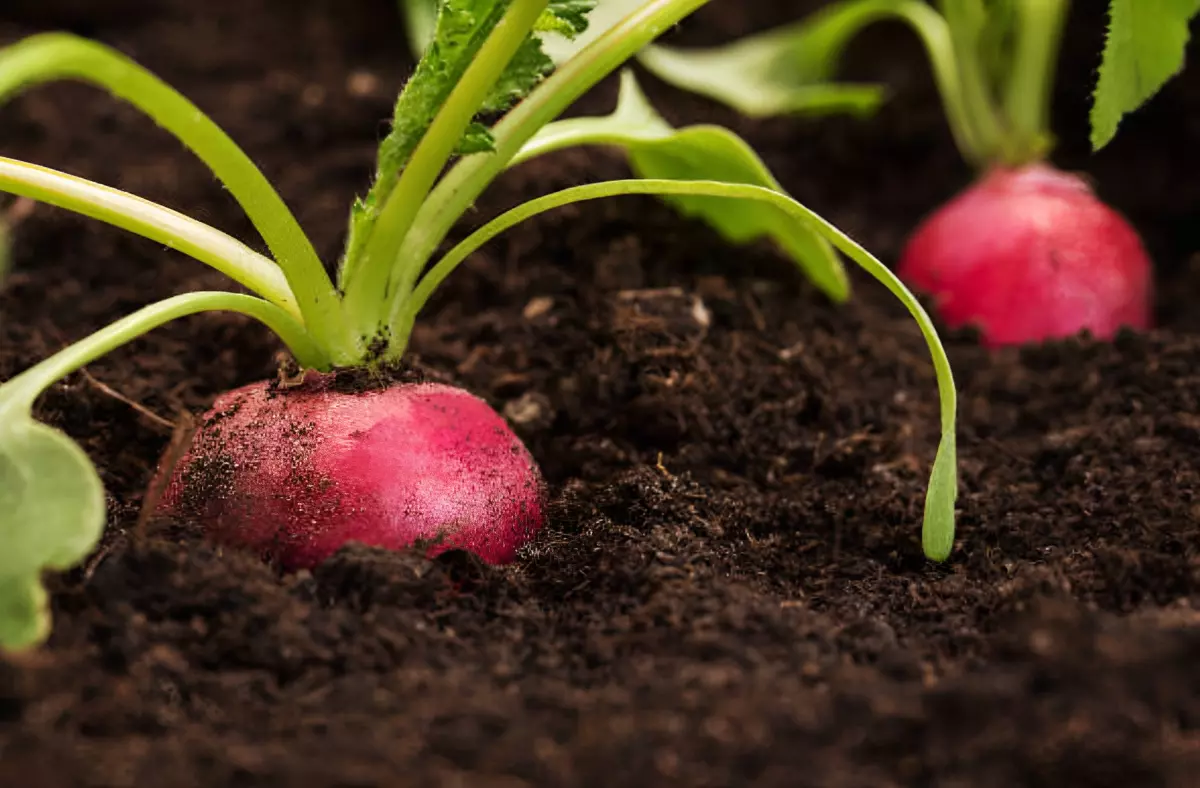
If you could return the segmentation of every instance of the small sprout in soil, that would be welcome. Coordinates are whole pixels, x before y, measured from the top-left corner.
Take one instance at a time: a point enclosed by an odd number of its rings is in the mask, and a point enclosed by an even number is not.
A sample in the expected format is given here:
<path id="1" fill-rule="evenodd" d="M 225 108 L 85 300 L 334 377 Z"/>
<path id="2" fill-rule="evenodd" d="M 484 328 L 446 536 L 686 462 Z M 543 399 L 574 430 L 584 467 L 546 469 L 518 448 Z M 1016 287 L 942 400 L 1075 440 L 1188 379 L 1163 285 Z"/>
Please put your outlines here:
<path id="1" fill-rule="evenodd" d="M 416 317 L 446 275 L 490 239 L 526 218 L 571 203 L 618 195 L 658 195 L 737 242 L 769 237 L 836 301 L 849 295 L 837 249 L 896 294 L 916 319 L 931 350 L 938 381 L 943 430 L 925 502 L 924 545 L 929 556 L 942 561 L 952 547 L 956 490 L 955 395 L 949 363 L 929 318 L 902 283 L 858 244 L 784 193 L 748 145 L 726 130 L 703 126 L 675 130 L 653 111 L 628 74 L 614 115 L 553 122 L 574 100 L 707 0 L 649 0 L 555 68 L 541 47 L 541 36 L 583 32 L 590 3 L 583 0 L 440 0 L 429 45 L 396 103 L 391 133 L 381 142 L 374 185 L 352 206 L 347 244 L 333 280 L 284 202 L 240 148 L 192 103 L 151 74 L 110 48 L 68 34 L 39 34 L 0 51 L 0 99 L 49 80 L 68 78 L 96 84 L 144 111 L 203 160 L 245 210 L 272 253 L 268 258 L 214 228 L 138 197 L 40 166 L 0 157 L 0 189 L 92 217 L 165 244 L 216 268 L 253 293 L 193 292 L 165 299 L 121 319 L 0 384 L 0 648 L 36 645 L 50 629 L 42 572 L 74 567 L 93 550 L 104 528 L 106 500 L 98 474 L 76 442 L 32 418 L 35 400 L 55 382 L 168 321 L 202 312 L 228 310 L 254 317 L 275 332 L 290 350 L 301 371 L 275 382 L 258 382 L 221 396 L 199 423 L 190 446 L 170 453 L 149 489 L 160 492 L 158 512 L 196 521 L 219 543 L 244 547 L 288 567 L 314 566 L 349 540 L 390 548 L 432 544 L 430 552 L 461 547 L 490 562 L 509 562 L 542 525 L 542 477 L 533 459 L 500 416 L 468 392 L 426 383 L 359 385 L 404 356 Z M 514 207 L 436 257 L 454 224 L 504 168 L 549 151 L 586 143 L 623 148 L 638 177 L 572 187 Z M 492 128 L 478 118 L 503 114 Z"/>
<path id="2" fill-rule="evenodd" d="M 909 24 L 925 44 L 955 140 L 964 158 L 980 171 L 976 183 L 928 217 L 910 238 L 897 268 L 903 281 L 934 296 L 938 315 L 950 326 L 975 325 L 988 346 L 1040 341 L 1089 331 L 1098 338 L 1111 338 L 1123 327 L 1146 329 L 1151 324 L 1152 265 L 1140 239 L 1127 221 L 1100 201 L 1082 177 L 1058 171 L 1045 161 L 1054 143 L 1048 125 L 1050 89 L 1069 0 L 1012 0 L 986 3 L 979 0 L 841 0 L 803 20 L 714 49 L 686 50 L 649 45 L 639 59 L 664 80 L 724 102 L 751 116 L 827 112 L 872 113 L 885 98 L 882 85 L 834 83 L 833 76 L 844 49 L 860 30 L 878 20 L 895 19 Z M 1136 108 L 1182 67 L 1188 20 L 1200 6 L 1195 0 L 1112 0 L 1110 29 L 1092 115 L 1094 147 L 1110 140 L 1122 115 Z"/>

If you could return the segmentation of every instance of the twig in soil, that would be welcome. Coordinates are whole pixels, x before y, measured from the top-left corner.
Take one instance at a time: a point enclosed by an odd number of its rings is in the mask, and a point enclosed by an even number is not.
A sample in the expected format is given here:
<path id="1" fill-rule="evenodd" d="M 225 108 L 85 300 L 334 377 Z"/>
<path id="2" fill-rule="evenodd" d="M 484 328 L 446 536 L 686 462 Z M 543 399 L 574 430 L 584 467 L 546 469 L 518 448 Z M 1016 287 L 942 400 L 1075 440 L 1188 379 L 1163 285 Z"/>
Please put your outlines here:
<path id="1" fill-rule="evenodd" d="M 659 451 L 657 456 L 656 467 L 663 475 L 667 480 L 674 480 L 674 476 L 670 472 L 665 466 L 663 462 L 663 452 Z"/>
<path id="2" fill-rule="evenodd" d="M 84 567 L 83 574 L 83 582 L 85 585 L 90 582 L 95 572 L 104 561 L 112 552 L 116 545 L 124 540 L 114 540 L 103 544 L 99 550 L 94 554 Z"/>
<path id="3" fill-rule="evenodd" d="M 94 377 L 85 369 L 81 369 L 80 374 L 88 384 L 103 394 L 112 398 L 124 404 L 134 410 L 152 423 L 166 431 L 173 431 L 176 427 L 175 423 L 160 416 L 148 408 L 123 394 Z"/>
<path id="4" fill-rule="evenodd" d="M 767 322 L 756 300 L 752 294 L 748 293 L 744 293 L 742 299 L 743 305 L 749 313 L 752 321 L 757 331 L 761 333 L 767 329 Z"/>
<path id="5" fill-rule="evenodd" d="M 140 539 L 145 535 L 147 524 L 157 508 L 176 467 L 190 445 L 198 425 L 195 419 L 190 413 L 183 411 L 175 425 L 171 440 L 164 454 L 161 463 L 144 496 L 134 531 L 135 538 Z"/>

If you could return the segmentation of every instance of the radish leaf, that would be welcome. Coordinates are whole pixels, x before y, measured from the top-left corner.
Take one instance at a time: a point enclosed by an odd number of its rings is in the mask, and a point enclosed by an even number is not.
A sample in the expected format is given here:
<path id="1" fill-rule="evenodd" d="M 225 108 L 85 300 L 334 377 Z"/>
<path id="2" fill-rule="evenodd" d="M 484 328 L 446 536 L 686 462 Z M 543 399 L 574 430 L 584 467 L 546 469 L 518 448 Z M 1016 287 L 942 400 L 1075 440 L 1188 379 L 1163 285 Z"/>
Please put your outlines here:
<path id="1" fill-rule="evenodd" d="M 844 47 L 857 31 L 875 19 L 895 12 L 894 6 L 908 5 L 902 0 L 886 0 L 882 3 L 849 2 L 832 5 L 801 21 L 747 37 L 720 47 L 687 50 L 658 45 L 647 46 L 638 56 L 642 65 L 664 81 L 723 103 L 752 118 L 803 112 L 810 113 L 847 112 L 864 116 L 873 113 L 884 100 L 885 87 L 873 84 L 836 83 L 832 81 Z"/>
<path id="2" fill-rule="evenodd" d="M 1200 9 L 1200 0 L 1110 0 L 1110 22 L 1091 113 L 1091 142 L 1094 150 L 1100 150 L 1112 140 L 1123 117 L 1148 101 L 1165 83 L 1182 70 L 1189 36 L 1188 22 Z"/>
<path id="3" fill-rule="evenodd" d="M 105 499 L 102 484 L 92 464 L 81 448 L 63 433 L 33 420 L 27 413 L 11 414 L 0 404 L 0 511 L 4 514 L 0 526 L 0 649 L 21 649 L 42 641 L 50 627 L 47 596 L 41 584 L 41 573 L 46 570 L 66 570 L 83 560 L 98 543 L 105 521 Z"/>
<path id="4" fill-rule="evenodd" d="M 606 0 L 599 10 L 587 16 L 589 10 L 597 4 L 597 0 L 568 0 L 564 2 L 552 3 L 548 13 L 539 21 L 538 32 L 557 32 L 563 36 L 543 40 L 543 49 L 555 64 L 563 62 L 609 26 L 640 5 L 644 0 Z M 404 17 L 410 50 L 414 56 L 421 56 L 435 35 L 438 11 L 438 0 L 400 0 L 400 10 Z M 592 32 L 596 19 L 602 17 L 605 23 L 594 35 Z M 579 35 L 585 28 L 589 31 L 585 37 Z"/>
<path id="5" fill-rule="evenodd" d="M 787 194 L 752 148 L 733 132 L 719 126 L 699 125 L 676 130 L 655 111 L 640 89 L 631 70 L 623 71 L 617 109 L 610 116 L 568 119 L 548 125 L 535 135 L 513 159 L 512 165 L 556 149 L 588 144 L 610 145 L 624 150 L 636 175 L 646 179 L 699 180 L 749 184 Z M 804 224 L 767 203 L 711 196 L 680 194 L 661 197 L 685 215 L 703 220 L 732 242 L 747 243 L 767 236 L 780 246 L 831 299 L 842 302 L 849 296 L 849 284 L 843 267 L 831 244 Z"/>
<path id="6" fill-rule="evenodd" d="M 343 286 L 350 278 L 381 210 L 400 179 L 400 175 L 448 98 L 510 7 L 513 0 L 438 0 L 433 35 L 413 73 L 395 103 L 391 130 L 378 147 L 376 179 L 365 198 L 357 199 L 352 206 L 350 230 L 340 278 Z M 478 115 L 504 112 L 524 96 L 554 67 L 542 48 L 540 36 L 548 31 L 572 36 L 586 29 L 586 15 L 596 0 L 550 0 L 533 30 L 529 33 L 496 80 L 478 110 Z M 487 152 L 493 149 L 492 133 L 482 122 L 473 121 L 457 143 L 458 154 Z"/>

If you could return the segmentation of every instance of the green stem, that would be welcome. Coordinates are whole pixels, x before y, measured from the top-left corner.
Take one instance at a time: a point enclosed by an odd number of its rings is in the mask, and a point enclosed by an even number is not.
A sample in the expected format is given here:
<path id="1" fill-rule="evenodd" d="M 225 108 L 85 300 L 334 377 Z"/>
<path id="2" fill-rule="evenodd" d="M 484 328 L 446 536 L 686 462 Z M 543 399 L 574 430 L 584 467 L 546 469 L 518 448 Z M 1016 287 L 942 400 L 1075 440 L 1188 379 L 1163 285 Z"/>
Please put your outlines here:
<path id="1" fill-rule="evenodd" d="M 423 264 L 423 260 L 403 260 L 394 278 L 392 268 L 402 244 L 420 210 L 424 200 L 497 80 L 522 44 L 548 4 L 548 0 L 515 0 L 493 30 L 429 127 L 383 206 L 363 252 L 363 261 L 347 285 L 345 302 L 347 313 L 353 317 L 361 335 L 369 341 L 381 328 L 389 292 L 406 292 Z"/>
<path id="2" fill-rule="evenodd" d="M 287 206 L 247 155 L 210 119 L 190 101 L 143 68 L 111 48 L 66 33 L 38 34 L 0 51 L 0 101 L 39 83 L 60 79 L 74 79 L 97 85 L 140 109 L 191 149 L 216 175 L 245 210 L 281 266 L 313 336 L 330 348 L 331 355 L 340 363 L 357 357 L 356 345 L 346 327 L 339 297 L 317 254 Z"/>
<path id="3" fill-rule="evenodd" d="M 987 21 L 987 13 L 983 0 L 943 0 L 940 4 L 943 16 L 948 25 L 959 79 L 962 111 L 973 129 L 975 144 L 971 150 L 960 150 L 965 160 L 977 167 L 983 168 L 1004 157 L 1008 137 L 996 103 L 997 99 L 991 86 L 981 58 L 981 37 Z"/>
<path id="4" fill-rule="evenodd" d="M 561 66 L 493 128 L 495 152 L 464 157 L 445 176 L 420 207 L 411 231 L 405 239 L 399 253 L 400 265 L 410 261 L 427 262 L 454 225 L 466 212 L 482 192 L 534 134 L 557 117 L 578 98 L 645 46 L 710 0 L 651 0 L 600 36 Z M 393 302 L 404 299 L 407 294 L 393 293 Z"/>
<path id="5" fill-rule="evenodd" d="M 61 172 L 0 156 L 0 190 L 56 206 L 105 222 L 174 248 L 220 271 L 286 311 L 298 320 L 302 319 L 300 310 L 283 274 L 277 265 L 230 236 L 184 215 L 134 195 Z"/>
<path id="6" fill-rule="evenodd" d="M 1005 114 L 1015 147 L 1013 165 L 1039 159 L 1047 153 L 1053 142 L 1049 120 L 1051 94 L 1062 33 L 1069 4 L 1066 0 L 1015 0 L 1016 26 L 1013 65 L 1007 81 L 1004 99 Z"/>
<path id="7" fill-rule="evenodd" d="M 968 97 L 967 86 L 959 74 L 959 60 L 950 27 L 942 16 L 922 0 L 849 0 L 840 12 L 846 16 L 837 27 L 837 44 L 825 44 L 841 49 L 864 27 L 882 18 L 892 17 L 907 23 L 920 38 L 925 48 L 955 143 L 964 159 L 973 163 L 980 163 L 987 157 L 988 138 L 996 132 L 988 117 L 979 117 L 974 110 L 976 101 Z M 832 7 L 823 13 L 838 14 L 838 7 Z"/>
<path id="8" fill-rule="evenodd" d="M 779 209 L 825 238 L 881 283 L 901 301 L 918 324 L 930 352 L 935 369 L 941 409 L 941 435 L 926 497 L 923 526 L 923 545 L 926 555 L 933 560 L 945 560 L 951 551 L 954 538 L 954 508 L 957 494 L 956 439 L 956 394 L 951 367 L 932 321 L 919 302 L 891 271 L 862 247 L 820 216 L 784 194 L 759 186 L 706 181 L 632 179 L 583 185 L 544 196 L 514 208 L 489 222 L 458 244 L 427 273 L 408 300 L 394 316 L 393 344 L 389 349 L 398 357 L 403 351 L 416 316 L 442 281 L 464 260 L 485 243 L 507 229 L 540 213 L 572 203 L 614 196 L 642 194 L 716 197 L 756 201 Z"/>
<path id="9" fill-rule="evenodd" d="M 285 311 L 259 298 L 242 294 L 208 291 L 201 291 L 178 295 L 148 306 L 111 324 L 62 350 L 0 385 L 0 416 L 9 408 L 30 409 L 37 397 L 52 384 L 121 346 L 175 319 L 206 311 L 233 311 L 249 316 L 263 323 L 282 339 L 301 365 L 312 368 L 329 369 L 330 360 L 306 332 L 303 326 Z"/>

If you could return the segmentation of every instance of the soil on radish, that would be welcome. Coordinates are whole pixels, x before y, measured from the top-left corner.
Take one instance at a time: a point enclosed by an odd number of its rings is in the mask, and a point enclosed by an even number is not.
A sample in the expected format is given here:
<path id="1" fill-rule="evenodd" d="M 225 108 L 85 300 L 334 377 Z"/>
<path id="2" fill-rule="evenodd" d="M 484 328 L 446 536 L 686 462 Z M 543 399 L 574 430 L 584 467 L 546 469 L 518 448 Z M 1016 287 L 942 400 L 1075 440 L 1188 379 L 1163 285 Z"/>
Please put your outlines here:
<path id="1" fill-rule="evenodd" d="M 170 433 L 98 384 L 167 418 L 204 409 L 220 391 L 275 373 L 277 345 L 260 329 L 232 316 L 204 316 L 169 326 L 54 388 L 37 413 L 79 439 L 97 461 L 110 496 L 111 527 L 103 548 L 81 571 L 53 580 L 56 633 L 44 651 L 0 660 L 0 786 L 387 785 L 557 786 L 1190 785 L 1200 768 L 1200 556 L 1200 347 L 1195 250 L 1200 183 L 1184 165 L 1200 110 L 1200 71 L 1173 83 L 1101 156 L 1087 158 L 1083 122 L 1102 29 L 1102 2 L 1076 4 L 1057 103 L 1062 166 L 1088 169 L 1102 194 L 1141 230 L 1159 267 L 1158 332 L 1102 345 L 1076 340 L 989 356 L 965 333 L 950 338 L 962 395 L 961 544 L 944 568 L 922 561 L 916 525 L 937 423 L 933 378 L 918 332 L 894 301 L 860 277 L 850 305 L 829 306 L 768 248 L 731 249 L 650 199 L 572 207 L 510 232 L 451 277 L 414 336 L 414 364 L 424 375 L 470 388 L 511 419 L 553 487 L 549 530 L 515 566 L 491 570 L 456 552 L 434 561 L 350 547 L 316 570 L 283 576 L 246 555 L 212 550 L 181 525 L 135 528 L 142 492 Z M 117 44 L 209 109 L 275 180 L 328 259 L 336 257 L 351 196 L 363 188 L 394 89 L 408 64 L 390 1 L 125 2 L 142 20 L 63 0 L 10 0 L 0 12 L 0 40 L 59 25 Z M 727 122 L 754 141 L 789 189 L 891 262 L 915 221 L 966 183 L 918 47 L 903 28 L 879 28 L 854 48 L 849 69 L 856 77 L 889 76 L 897 95 L 876 121 L 747 121 L 646 79 L 649 92 L 674 122 Z M 39 206 L 18 225 L 15 270 L 0 297 L 0 379 L 154 297 L 225 282 L 202 266 L 98 224 Z M 43 88 L 0 110 L 2 152 L 84 175 L 163 201 L 250 239 L 249 226 L 209 174 L 147 120 L 84 86 Z M 475 223 L 522 197 L 625 171 L 612 154 L 580 151 L 557 155 L 505 176 L 470 219 Z M 764 1 L 707 7 L 679 38 L 708 43 L 782 21 L 789 5 Z M 609 79 L 579 109 L 608 111 L 616 95 Z"/>

